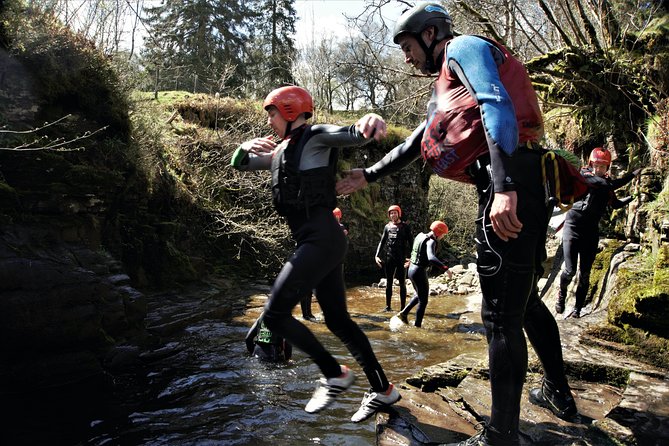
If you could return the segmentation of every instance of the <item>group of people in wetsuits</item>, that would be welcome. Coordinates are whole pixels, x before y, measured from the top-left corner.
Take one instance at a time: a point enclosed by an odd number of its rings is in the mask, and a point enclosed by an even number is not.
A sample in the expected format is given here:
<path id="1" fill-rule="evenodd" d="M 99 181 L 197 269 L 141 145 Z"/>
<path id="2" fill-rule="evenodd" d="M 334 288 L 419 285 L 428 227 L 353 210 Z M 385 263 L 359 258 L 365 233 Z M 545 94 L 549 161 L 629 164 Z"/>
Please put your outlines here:
<path id="1" fill-rule="evenodd" d="M 339 181 L 334 180 L 339 148 L 356 147 L 387 136 L 384 118 L 370 112 L 351 126 L 308 125 L 306 121 L 313 115 L 313 101 L 306 90 L 293 86 L 277 88 L 268 95 L 263 105 L 268 114 L 268 123 L 280 139 L 258 137 L 242 144 L 232 156 L 231 165 L 240 170 L 270 169 L 275 210 L 286 219 L 297 247 L 277 276 L 262 316 L 265 326 L 311 357 L 324 374 L 304 410 L 312 414 L 328 407 L 356 379 L 353 371 L 333 357 L 306 326 L 292 316 L 291 311 L 309 291 L 315 290 L 327 328 L 345 344 L 361 368 L 371 386 L 351 420 L 357 423 L 401 399 L 400 393 L 388 379 L 364 333 L 348 314 L 342 266 L 348 242 L 332 213 L 338 194 L 350 194 L 420 158 L 439 176 L 476 185 L 479 207 L 476 225 L 477 266 L 482 290 L 482 317 L 487 339 L 492 401 L 490 418 L 484 429 L 460 445 L 518 445 L 521 395 L 527 369 L 526 334 L 544 369 L 543 385 L 528 392 L 530 401 L 548 409 L 561 418 L 572 419 L 578 412 L 565 373 L 558 327 L 552 314 L 538 296 L 537 282 L 542 273 L 549 209 L 541 170 L 543 122 L 537 97 L 524 66 L 503 46 L 487 38 L 470 35 L 454 36 L 450 14 L 439 3 L 422 3 L 404 12 L 395 25 L 393 39 L 404 53 L 405 61 L 426 75 L 438 75 L 425 121 L 402 143 L 369 168 L 351 170 Z M 446 232 L 443 226 L 437 225 L 414 241 L 410 269 L 414 266 L 415 289 L 425 284 L 420 269 L 433 260 L 434 242 Z M 426 303 L 419 296 L 401 309 L 404 316 L 416 303 L 423 312 Z"/>

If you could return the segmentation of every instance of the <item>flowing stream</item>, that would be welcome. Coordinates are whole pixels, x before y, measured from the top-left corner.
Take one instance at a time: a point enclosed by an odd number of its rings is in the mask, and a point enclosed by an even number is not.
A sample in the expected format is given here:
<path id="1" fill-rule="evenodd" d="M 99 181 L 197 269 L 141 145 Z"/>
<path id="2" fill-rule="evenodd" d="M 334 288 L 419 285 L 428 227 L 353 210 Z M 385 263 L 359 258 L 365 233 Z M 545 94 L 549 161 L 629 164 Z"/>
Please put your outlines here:
<path id="1" fill-rule="evenodd" d="M 303 408 L 314 389 L 320 374 L 314 363 L 300 351 L 295 350 L 291 362 L 279 365 L 267 364 L 248 356 L 244 342 L 247 330 L 261 311 L 267 295 L 259 292 L 234 312 L 233 317 L 197 320 L 171 338 L 167 349 L 171 353 L 153 360 L 135 377 L 129 380 L 123 395 L 104 402 L 105 410 L 91 408 L 86 426 L 70 431 L 59 444 L 118 445 L 313 445 L 375 445 L 374 417 L 358 425 L 348 421 L 360 403 L 368 384 L 362 371 L 338 340 L 327 330 L 315 299 L 312 310 L 320 322 L 305 322 L 340 362 L 352 367 L 358 378 L 352 389 L 341 395 L 332 407 L 316 415 L 307 414 Z M 374 349 L 390 380 L 398 382 L 427 366 L 443 362 L 464 352 L 485 351 L 485 339 L 480 321 L 478 298 L 474 296 L 431 296 L 422 329 L 407 325 L 394 332 L 389 329 L 390 314 L 379 311 L 384 307 L 384 289 L 357 286 L 348 290 L 349 312 L 369 337 Z M 400 305 L 396 287 L 393 304 L 395 309 Z M 164 311 L 171 303 L 163 302 Z M 408 318 L 411 323 L 415 310 Z"/>

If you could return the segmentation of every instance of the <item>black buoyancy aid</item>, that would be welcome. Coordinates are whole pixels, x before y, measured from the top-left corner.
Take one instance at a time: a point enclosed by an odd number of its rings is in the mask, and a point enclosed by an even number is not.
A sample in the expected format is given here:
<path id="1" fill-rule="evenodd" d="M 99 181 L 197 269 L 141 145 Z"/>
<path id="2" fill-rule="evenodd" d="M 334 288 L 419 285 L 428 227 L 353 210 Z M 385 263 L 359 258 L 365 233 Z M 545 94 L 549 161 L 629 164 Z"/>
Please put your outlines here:
<path id="1" fill-rule="evenodd" d="M 331 148 L 328 165 L 307 170 L 300 171 L 299 166 L 304 148 L 310 137 L 310 126 L 305 125 L 300 127 L 292 132 L 287 144 L 274 155 L 271 165 L 273 202 L 278 213 L 283 216 L 304 212 L 314 206 L 321 206 L 332 208 L 336 207 L 335 171 L 339 152 L 337 148 Z"/>

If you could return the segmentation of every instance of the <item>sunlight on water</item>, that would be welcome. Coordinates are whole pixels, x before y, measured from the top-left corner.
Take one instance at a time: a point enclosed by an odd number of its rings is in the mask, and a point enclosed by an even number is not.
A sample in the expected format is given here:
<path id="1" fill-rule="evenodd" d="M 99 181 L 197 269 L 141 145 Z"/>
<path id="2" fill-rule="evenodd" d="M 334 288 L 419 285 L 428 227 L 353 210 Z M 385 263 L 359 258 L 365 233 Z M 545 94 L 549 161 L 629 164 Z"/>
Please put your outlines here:
<path id="1" fill-rule="evenodd" d="M 310 444 L 357 446 L 375 444 L 375 430 L 373 418 L 360 424 L 349 422 L 368 386 L 363 372 L 344 347 L 326 328 L 316 299 L 313 304 L 313 312 L 321 321 L 305 323 L 342 364 L 349 365 L 359 377 L 353 387 L 339 397 L 332 407 L 317 415 L 307 414 L 303 409 L 321 374 L 313 362 L 300 351 L 294 351 L 293 360 L 286 364 L 275 365 L 263 363 L 247 355 L 244 341 L 245 333 L 261 311 L 267 296 L 259 293 L 249 300 L 246 312 L 230 321 L 205 321 L 189 327 L 180 341 L 184 347 L 182 355 L 154 365 L 147 373 L 146 394 L 137 401 L 129 415 L 115 419 L 97 420 L 91 425 L 95 433 L 86 444 L 201 445 L 287 445 Z M 442 362 L 465 352 L 486 350 L 476 297 L 431 296 L 422 329 L 407 325 L 395 332 L 389 330 L 389 320 L 395 314 L 380 311 L 384 306 L 384 289 L 360 287 L 348 290 L 349 312 L 367 335 L 390 380 L 398 382 L 428 366 Z M 395 295 L 394 306 L 399 309 L 399 297 Z M 300 316 L 298 305 L 294 314 Z"/>

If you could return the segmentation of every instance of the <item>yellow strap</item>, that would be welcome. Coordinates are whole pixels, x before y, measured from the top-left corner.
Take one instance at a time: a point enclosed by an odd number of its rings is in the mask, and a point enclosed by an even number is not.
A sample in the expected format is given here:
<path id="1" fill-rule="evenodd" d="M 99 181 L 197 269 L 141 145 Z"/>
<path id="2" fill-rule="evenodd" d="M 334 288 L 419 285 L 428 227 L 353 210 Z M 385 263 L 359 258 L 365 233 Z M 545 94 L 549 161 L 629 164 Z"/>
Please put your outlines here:
<path id="1" fill-rule="evenodd" d="M 557 160 L 554 152 L 549 151 L 543 156 L 553 163 L 553 170 L 555 181 L 555 188 L 554 192 L 557 206 L 563 211 L 567 211 L 573 206 L 574 198 L 575 197 L 571 197 L 569 203 L 565 204 L 562 199 L 561 194 L 560 180 L 559 169 L 559 164 Z M 547 184 L 547 175 L 545 163 L 545 159 L 542 163 L 542 175 L 544 184 Z"/>

